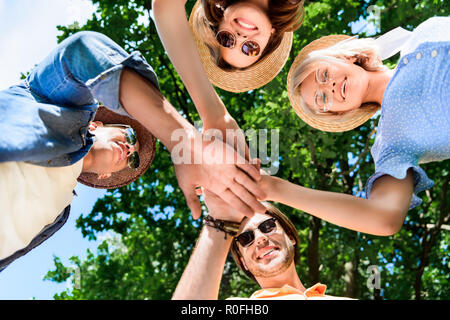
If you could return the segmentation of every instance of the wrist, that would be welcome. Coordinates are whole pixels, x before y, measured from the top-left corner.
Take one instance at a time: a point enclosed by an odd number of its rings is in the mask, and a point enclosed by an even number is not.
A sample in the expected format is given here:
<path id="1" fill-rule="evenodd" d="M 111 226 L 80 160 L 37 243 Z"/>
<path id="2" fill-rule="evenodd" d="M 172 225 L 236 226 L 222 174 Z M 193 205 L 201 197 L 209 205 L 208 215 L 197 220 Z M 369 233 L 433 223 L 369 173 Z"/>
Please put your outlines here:
<path id="1" fill-rule="evenodd" d="M 224 235 L 224 239 L 227 239 L 227 235 L 232 237 L 236 236 L 239 230 L 240 226 L 240 222 L 225 220 L 214 218 L 210 215 L 207 215 L 203 220 L 203 224 L 208 227 L 216 229 L 218 231 L 222 232 Z"/>
<path id="2" fill-rule="evenodd" d="M 245 216 L 241 215 L 237 216 L 236 211 L 230 212 L 229 213 L 230 208 L 228 206 L 228 208 L 221 210 L 223 209 L 217 209 L 209 210 L 209 214 L 213 219 L 228 221 L 236 223 L 241 223 L 244 217 Z"/>
<path id="3" fill-rule="evenodd" d="M 259 185 L 264 193 L 266 194 L 266 198 L 262 199 L 258 199 L 261 200 L 274 201 L 276 197 L 278 184 L 278 178 L 273 176 L 267 175 L 261 175 L 261 179 L 259 183 Z"/>
<path id="4" fill-rule="evenodd" d="M 172 161 L 176 164 L 188 164 L 197 163 L 201 157 L 203 146 L 203 135 L 194 128 L 180 128 L 172 132 L 170 140 L 170 144 L 167 144 L 166 147 L 172 156 Z"/>

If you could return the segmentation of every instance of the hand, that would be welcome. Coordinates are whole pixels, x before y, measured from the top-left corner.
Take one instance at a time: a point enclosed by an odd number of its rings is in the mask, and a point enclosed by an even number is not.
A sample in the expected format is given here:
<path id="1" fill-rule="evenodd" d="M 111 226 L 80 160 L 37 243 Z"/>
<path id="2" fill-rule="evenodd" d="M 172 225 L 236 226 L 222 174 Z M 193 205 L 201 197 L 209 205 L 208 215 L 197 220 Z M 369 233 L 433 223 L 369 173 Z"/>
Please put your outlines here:
<path id="1" fill-rule="evenodd" d="M 266 197 L 264 198 L 260 198 L 258 199 L 262 201 L 267 200 L 274 200 L 272 199 L 271 198 L 271 194 L 272 195 L 276 186 L 276 177 L 273 177 L 267 174 L 264 170 L 260 170 L 261 178 L 258 182 L 258 187 L 265 193 Z"/>
<path id="2" fill-rule="evenodd" d="M 200 202 L 196 194 L 195 189 L 200 186 L 218 195 L 233 208 L 247 216 L 252 216 L 254 212 L 265 212 L 265 208 L 257 199 L 265 198 L 265 193 L 261 191 L 257 185 L 260 175 L 257 169 L 242 157 L 236 153 L 234 149 L 220 140 L 213 138 L 209 141 L 204 141 L 203 136 L 199 135 L 195 139 L 202 139 L 201 143 L 194 143 L 194 149 L 189 146 L 183 152 L 191 152 L 193 159 L 201 159 L 200 164 L 196 163 L 185 163 L 174 160 L 174 165 L 179 184 L 186 198 L 187 203 L 191 210 L 194 219 L 198 219 L 201 215 L 201 209 Z"/>
<path id="3" fill-rule="evenodd" d="M 205 189 L 201 190 L 201 191 L 204 196 L 205 202 L 208 208 L 209 214 L 211 216 L 215 219 L 225 220 L 228 221 L 241 222 L 245 216 L 241 213 L 236 210 L 229 205 L 217 195 Z"/>
<path id="4" fill-rule="evenodd" d="M 220 139 L 225 142 L 232 147 L 242 156 L 247 160 L 250 160 L 250 154 L 249 150 L 243 130 L 239 126 L 235 120 L 228 113 L 221 117 L 215 118 L 213 122 L 209 121 L 204 121 L 203 126 L 203 130 L 204 134 L 210 136 L 214 136 Z"/>

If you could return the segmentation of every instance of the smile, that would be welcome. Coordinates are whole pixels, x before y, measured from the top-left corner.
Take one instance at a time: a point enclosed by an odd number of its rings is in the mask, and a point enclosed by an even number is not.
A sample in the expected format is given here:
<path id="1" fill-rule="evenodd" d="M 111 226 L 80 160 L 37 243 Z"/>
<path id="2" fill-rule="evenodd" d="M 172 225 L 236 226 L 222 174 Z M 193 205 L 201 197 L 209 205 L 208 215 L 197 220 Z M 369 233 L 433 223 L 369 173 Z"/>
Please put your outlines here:
<path id="1" fill-rule="evenodd" d="M 280 249 L 277 248 L 275 247 L 267 247 L 261 250 L 264 251 L 258 255 L 257 258 L 259 260 L 269 256 L 274 252 Z"/>
<path id="2" fill-rule="evenodd" d="M 253 31 L 258 29 L 252 22 L 246 19 L 242 18 L 236 18 L 235 21 L 240 27 L 246 30 Z"/>
<path id="3" fill-rule="evenodd" d="M 344 78 L 346 79 L 342 82 L 341 87 L 341 94 L 344 100 L 345 100 L 346 96 L 346 92 L 347 78 Z"/>

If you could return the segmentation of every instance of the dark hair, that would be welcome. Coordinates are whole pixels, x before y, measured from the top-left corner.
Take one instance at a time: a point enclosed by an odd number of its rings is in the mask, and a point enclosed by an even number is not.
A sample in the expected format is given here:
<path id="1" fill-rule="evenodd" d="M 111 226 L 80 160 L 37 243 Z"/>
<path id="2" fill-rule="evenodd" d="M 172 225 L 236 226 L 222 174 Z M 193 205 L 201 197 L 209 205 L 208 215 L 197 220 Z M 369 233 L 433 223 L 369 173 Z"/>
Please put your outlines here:
<path id="1" fill-rule="evenodd" d="M 304 0 L 269 0 L 269 5 L 267 14 L 275 31 L 271 36 L 265 48 L 260 57 L 259 61 L 277 49 L 281 43 L 285 32 L 289 32 L 297 30 L 301 25 L 304 19 L 304 11 L 303 4 Z M 216 33 L 219 25 L 223 18 L 223 11 L 229 6 L 241 1 L 243 0 L 202 0 L 202 6 L 204 10 L 205 17 L 208 21 L 212 30 Z M 222 58 L 218 57 L 217 60 L 217 65 L 223 69 L 237 69 L 225 62 Z"/>
<path id="2" fill-rule="evenodd" d="M 267 209 L 265 213 L 266 214 L 277 219 L 278 222 L 282 227 L 288 237 L 295 240 L 294 251 L 294 263 L 297 264 L 300 258 L 300 254 L 298 248 L 299 243 L 298 232 L 296 228 L 286 215 L 270 203 L 264 203 Z M 256 282 L 256 280 L 252 273 L 244 267 L 241 258 L 242 256 L 239 250 L 237 242 L 233 240 L 231 246 L 230 251 L 232 254 L 234 260 L 240 269 L 250 278 Z"/>

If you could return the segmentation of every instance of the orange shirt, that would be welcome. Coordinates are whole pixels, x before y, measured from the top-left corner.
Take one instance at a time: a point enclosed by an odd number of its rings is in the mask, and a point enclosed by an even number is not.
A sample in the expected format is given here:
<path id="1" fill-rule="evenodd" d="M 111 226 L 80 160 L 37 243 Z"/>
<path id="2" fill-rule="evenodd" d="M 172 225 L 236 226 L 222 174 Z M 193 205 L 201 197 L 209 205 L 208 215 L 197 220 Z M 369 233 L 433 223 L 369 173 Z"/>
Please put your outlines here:
<path id="1" fill-rule="evenodd" d="M 252 294 L 251 299 L 286 299 L 305 300 L 311 297 L 323 297 L 326 290 L 326 285 L 318 283 L 317 284 L 303 292 L 300 290 L 288 285 L 287 284 L 280 288 L 268 288 L 259 290 Z"/>

